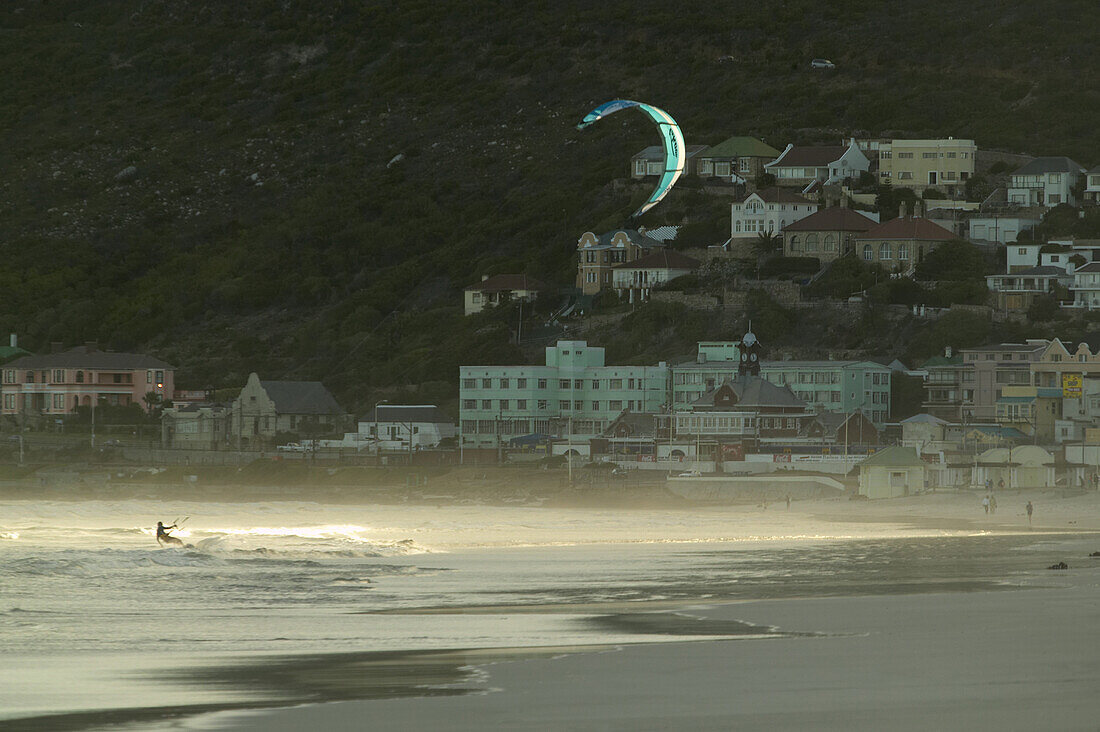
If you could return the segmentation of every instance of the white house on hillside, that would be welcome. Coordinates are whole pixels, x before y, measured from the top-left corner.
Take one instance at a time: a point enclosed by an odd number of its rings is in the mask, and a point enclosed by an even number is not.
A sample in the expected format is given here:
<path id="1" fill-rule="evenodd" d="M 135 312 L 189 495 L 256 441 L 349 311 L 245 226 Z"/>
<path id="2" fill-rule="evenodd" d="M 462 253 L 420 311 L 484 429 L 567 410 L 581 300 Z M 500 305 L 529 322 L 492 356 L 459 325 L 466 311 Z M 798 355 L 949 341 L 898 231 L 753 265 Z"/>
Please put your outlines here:
<path id="1" fill-rule="evenodd" d="M 861 172 L 869 171 L 870 162 L 853 140 L 847 146 L 796 146 L 790 143 L 779 157 L 764 166 L 765 171 L 775 175 L 777 185 L 788 187 L 796 186 L 803 190 L 815 184 L 829 184 L 838 183 L 847 178 L 857 178 Z"/>
<path id="2" fill-rule="evenodd" d="M 785 226 L 800 220 L 818 211 L 821 204 L 810 200 L 789 189 L 773 187 L 751 193 L 741 200 L 731 204 L 731 239 L 745 238 L 752 239 L 761 234 L 780 234 Z"/>
<path id="3" fill-rule="evenodd" d="M 660 250 L 630 262 L 619 264 L 612 268 L 612 287 L 620 297 L 626 295 L 631 303 L 649 300 L 652 289 L 676 278 L 694 272 L 700 265 L 699 261 L 673 250 Z"/>
<path id="4" fill-rule="evenodd" d="M 1062 156 L 1036 158 L 1013 172 L 1008 190 L 1008 202 L 1027 206 L 1041 206 L 1052 207 L 1064 203 L 1076 206 L 1077 202 L 1072 191 L 1086 171 L 1082 166 L 1071 159 Z"/>

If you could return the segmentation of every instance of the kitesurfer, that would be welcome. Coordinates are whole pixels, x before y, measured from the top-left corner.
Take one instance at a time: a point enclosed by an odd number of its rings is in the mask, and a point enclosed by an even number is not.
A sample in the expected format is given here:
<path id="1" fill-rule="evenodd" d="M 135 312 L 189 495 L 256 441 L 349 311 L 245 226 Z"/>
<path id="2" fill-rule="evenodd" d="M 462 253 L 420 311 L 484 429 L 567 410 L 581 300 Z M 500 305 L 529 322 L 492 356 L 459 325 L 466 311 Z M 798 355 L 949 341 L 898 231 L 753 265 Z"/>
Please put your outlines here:
<path id="1" fill-rule="evenodd" d="M 156 537 L 159 544 L 182 545 L 182 541 L 170 535 L 169 530 L 177 528 L 176 524 L 169 526 L 164 526 L 162 522 L 158 521 Z"/>

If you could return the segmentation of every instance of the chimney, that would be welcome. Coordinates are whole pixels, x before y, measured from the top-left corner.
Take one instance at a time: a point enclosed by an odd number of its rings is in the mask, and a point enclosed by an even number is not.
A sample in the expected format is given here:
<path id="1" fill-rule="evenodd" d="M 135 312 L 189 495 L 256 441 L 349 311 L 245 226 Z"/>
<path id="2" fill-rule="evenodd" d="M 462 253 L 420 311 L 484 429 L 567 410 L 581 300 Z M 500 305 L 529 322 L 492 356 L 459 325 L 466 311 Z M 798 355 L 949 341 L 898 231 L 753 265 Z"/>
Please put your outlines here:
<path id="1" fill-rule="evenodd" d="M 63 348 L 63 343 L 58 341 L 54 341 L 56 342 L 51 342 L 51 353 L 60 353 Z"/>
<path id="2" fill-rule="evenodd" d="M 483 282 L 488 280 L 489 279 L 489 275 L 485 274 L 483 274 L 481 278 L 482 283 Z"/>
<path id="3" fill-rule="evenodd" d="M 17 348 L 17 336 L 15 333 L 11 333 L 9 339 L 9 343 L 11 348 Z"/>
<path id="4" fill-rule="evenodd" d="M 899 213 L 898 218 L 902 219 L 906 218 L 907 214 L 907 202 L 902 200 L 899 204 Z"/>
<path id="5" fill-rule="evenodd" d="M 945 357 L 947 358 L 951 358 L 953 354 L 953 351 L 951 346 L 946 346 L 945 349 Z"/>
<path id="6" fill-rule="evenodd" d="M 914 217 L 918 218 L 922 216 L 923 202 L 919 200 L 914 203 Z"/>

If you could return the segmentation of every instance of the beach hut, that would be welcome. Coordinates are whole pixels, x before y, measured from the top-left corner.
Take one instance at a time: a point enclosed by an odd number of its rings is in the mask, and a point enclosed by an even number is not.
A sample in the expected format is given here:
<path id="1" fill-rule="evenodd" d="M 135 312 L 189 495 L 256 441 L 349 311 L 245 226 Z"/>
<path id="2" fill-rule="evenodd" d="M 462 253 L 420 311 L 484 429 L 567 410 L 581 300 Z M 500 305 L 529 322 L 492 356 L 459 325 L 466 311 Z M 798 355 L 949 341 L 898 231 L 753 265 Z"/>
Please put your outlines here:
<path id="1" fill-rule="evenodd" d="M 859 464 L 859 493 L 873 499 L 899 497 L 921 492 L 925 489 L 926 464 L 912 447 L 892 446 L 876 452 Z"/>
<path id="2" fill-rule="evenodd" d="M 1053 487 L 1055 483 L 1055 470 L 1054 457 L 1043 448 L 1033 445 L 1024 445 L 1019 447 L 990 449 L 978 456 L 974 473 L 975 485 L 982 486 L 989 485 L 998 490 L 1003 483 L 1004 489 Z"/>

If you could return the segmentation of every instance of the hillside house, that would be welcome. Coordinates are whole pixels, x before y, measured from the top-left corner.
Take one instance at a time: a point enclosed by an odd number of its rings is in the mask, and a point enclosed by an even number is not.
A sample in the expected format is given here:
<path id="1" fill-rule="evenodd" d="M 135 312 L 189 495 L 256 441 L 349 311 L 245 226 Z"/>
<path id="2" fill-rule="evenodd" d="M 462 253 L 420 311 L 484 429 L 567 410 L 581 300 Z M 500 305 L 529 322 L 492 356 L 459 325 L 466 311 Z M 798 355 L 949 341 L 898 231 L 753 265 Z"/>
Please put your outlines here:
<path id="1" fill-rule="evenodd" d="M 1090 262 L 1074 270 L 1073 281 L 1069 288 L 1073 294 L 1072 304 L 1067 303 L 1066 307 L 1080 308 L 1091 310 L 1100 309 L 1100 262 Z"/>
<path id="2" fill-rule="evenodd" d="M 1040 223 L 1040 219 L 1032 217 L 1016 216 L 1007 216 L 986 214 L 972 217 L 968 220 L 968 235 L 971 240 L 978 241 L 997 242 L 1003 244 L 1008 244 L 1017 241 L 1020 234 L 1032 229 Z"/>
<path id="3" fill-rule="evenodd" d="M 1023 206 L 1037 206 L 1052 207 L 1064 203 L 1076 206 L 1077 202 L 1073 190 L 1084 175 L 1085 169 L 1069 157 L 1039 157 L 1012 172 L 1007 194 L 1009 202 Z"/>
<path id="4" fill-rule="evenodd" d="M 519 300 L 529 302 L 535 300 L 541 292 L 550 290 L 543 282 L 524 274 L 500 274 L 492 276 L 484 275 L 482 281 L 464 288 L 464 314 L 470 315 L 478 313 L 487 307 L 499 305 L 506 302 Z"/>
<path id="5" fill-rule="evenodd" d="M 756 138 L 744 136 L 734 136 L 716 145 L 706 148 L 695 157 L 695 165 L 691 168 L 698 177 L 714 177 L 739 183 L 751 181 L 762 172 L 765 164 L 775 159 L 779 155 L 779 151 Z"/>
<path id="6" fill-rule="evenodd" d="M 754 192 L 731 204 L 731 239 L 754 239 L 763 234 L 770 235 L 782 233 L 786 226 L 809 216 L 820 209 L 820 204 L 788 189 L 773 187 Z"/>
<path id="7" fill-rule="evenodd" d="M 853 250 L 855 245 L 855 237 L 865 233 L 878 225 L 877 214 L 870 214 L 843 207 L 830 207 L 787 225 L 784 229 L 783 252 L 785 256 L 800 257 L 816 257 L 823 262 L 831 261 Z"/>
<path id="8" fill-rule="evenodd" d="M 977 148 L 973 140 L 957 139 L 950 137 L 946 139 L 895 139 L 880 145 L 878 151 L 879 182 L 910 188 L 919 193 L 927 189 L 941 190 L 953 196 L 974 174 Z"/>
<path id="9" fill-rule="evenodd" d="M 1100 166 L 1097 166 L 1087 171 L 1086 185 L 1084 191 L 1084 196 L 1085 200 L 1091 203 L 1100 203 Z"/>
<path id="10" fill-rule="evenodd" d="M 638 231 L 630 229 L 622 229 L 598 235 L 587 231 L 578 240 L 578 271 L 576 285 L 584 295 L 595 295 L 603 289 L 612 287 L 612 268 L 617 265 L 632 262 L 653 252 L 662 250 L 664 244 Z"/>
<path id="11" fill-rule="evenodd" d="M 243 444 L 256 448 L 271 445 L 279 434 L 313 436 L 338 431 L 342 426 L 344 411 L 320 381 L 262 381 L 256 373 L 251 373 L 242 391 L 231 407 L 232 436 L 239 446 Z"/>
<path id="12" fill-rule="evenodd" d="M 647 301 L 653 289 L 678 277 L 692 273 L 701 265 L 699 261 L 673 250 L 665 249 L 653 252 L 633 261 L 617 265 L 612 268 L 612 287 L 620 297 L 626 297 L 630 303 Z"/>
<path id="13" fill-rule="evenodd" d="M 804 191 L 817 184 L 837 184 L 848 178 L 858 178 L 861 172 L 869 171 L 870 162 L 853 140 L 846 146 L 796 146 L 790 143 L 776 159 L 764 165 L 765 171 L 775 175 L 777 185 L 785 187 L 796 187 Z"/>
<path id="14" fill-rule="evenodd" d="M 885 267 L 904 271 L 910 270 L 938 245 L 956 238 L 952 232 L 920 216 L 906 216 L 903 204 L 899 217 L 878 225 L 854 237 L 855 252 L 864 261 L 881 263 Z"/>
<path id="15" fill-rule="evenodd" d="M 994 306 L 999 310 L 1025 311 L 1030 308 L 1036 297 L 1050 293 L 1054 290 L 1055 285 L 1069 287 L 1074 281 L 1073 275 L 1067 273 L 1065 268 L 1054 266 L 1037 266 L 1006 274 L 986 275 L 987 286 L 994 298 Z"/>
<path id="16" fill-rule="evenodd" d="M 639 179 L 651 176 L 659 176 L 665 173 L 665 151 L 663 146 L 650 146 L 631 157 L 631 178 Z M 704 145 L 687 145 L 687 158 L 685 162 L 685 170 L 694 170 L 694 158 L 708 147 Z"/>
<path id="17" fill-rule="evenodd" d="M 78 407 L 138 405 L 147 411 L 171 399 L 174 392 L 174 367 L 152 356 L 100 350 L 94 342 L 68 350 L 61 350 L 61 344 L 55 343 L 51 354 L 23 356 L 3 365 L 3 414 L 27 417 L 61 416 L 75 413 Z"/>

